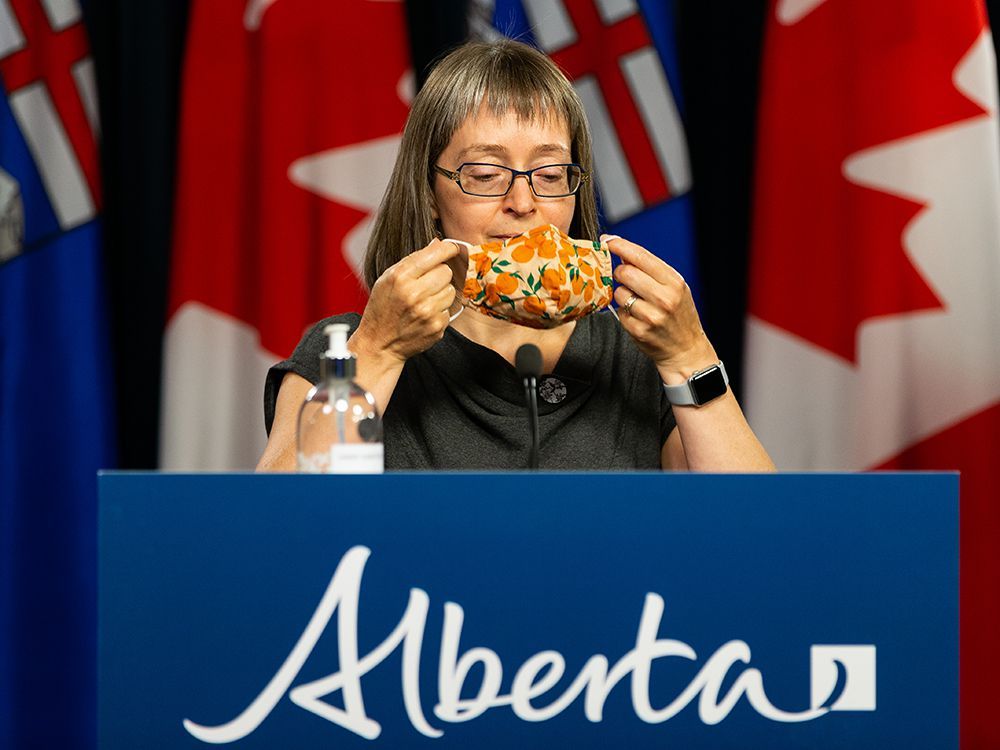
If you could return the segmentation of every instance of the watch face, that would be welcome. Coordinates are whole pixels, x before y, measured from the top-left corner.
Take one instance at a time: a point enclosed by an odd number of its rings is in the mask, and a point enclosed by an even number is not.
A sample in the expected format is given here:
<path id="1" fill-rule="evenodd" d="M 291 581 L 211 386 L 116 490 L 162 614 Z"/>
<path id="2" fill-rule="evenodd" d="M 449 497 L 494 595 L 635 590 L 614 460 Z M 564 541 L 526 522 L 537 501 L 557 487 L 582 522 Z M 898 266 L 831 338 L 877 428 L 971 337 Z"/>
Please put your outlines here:
<path id="1" fill-rule="evenodd" d="M 692 377 L 689 382 L 697 405 L 704 404 L 725 394 L 728 388 L 720 368 L 716 366 Z"/>

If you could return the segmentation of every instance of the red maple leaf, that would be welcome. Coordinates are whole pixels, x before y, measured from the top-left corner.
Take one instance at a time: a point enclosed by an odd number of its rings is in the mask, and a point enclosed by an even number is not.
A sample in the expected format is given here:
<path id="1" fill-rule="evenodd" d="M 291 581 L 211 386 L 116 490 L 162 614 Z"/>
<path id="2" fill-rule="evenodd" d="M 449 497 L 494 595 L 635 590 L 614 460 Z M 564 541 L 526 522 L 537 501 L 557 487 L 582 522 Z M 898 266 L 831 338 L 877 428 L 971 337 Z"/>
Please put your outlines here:
<path id="1" fill-rule="evenodd" d="M 279 0 L 267 6 L 258 31 L 243 28 L 244 0 L 195 4 L 186 60 L 170 315 L 184 302 L 196 300 L 247 323 L 259 331 L 264 349 L 284 355 L 291 352 L 307 325 L 329 314 L 363 309 L 366 293 L 341 251 L 344 238 L 366 214 L 303 190 L 289 180 L 288 167 L 303 156 L 401 133 L 409 110 L 398 94 L 398 84 L 410 65 L 402 4 L 362 2 L 314 3 L 303 0 Z"/>
<path id="2" fill-rule="evenodd" d="M 859 151 L 984 114 L 984 110 L 957 90 L 951 80 L 956 67 L 986 26 L 982 8 L 972 3 L 955 4 L 954 0 L 828 0 L 802 20 L 786 27 L 777 22 L 773 4 L 766 35 L 760 106 L 749 312 L 762 319 L 854 363 L 858 326 L 870 318 L 941 307 L 942 303 L 905 254 L 902 239 L 903 229 L 925 205 L 848 182 L 843 172 L 845 160 Z"/>

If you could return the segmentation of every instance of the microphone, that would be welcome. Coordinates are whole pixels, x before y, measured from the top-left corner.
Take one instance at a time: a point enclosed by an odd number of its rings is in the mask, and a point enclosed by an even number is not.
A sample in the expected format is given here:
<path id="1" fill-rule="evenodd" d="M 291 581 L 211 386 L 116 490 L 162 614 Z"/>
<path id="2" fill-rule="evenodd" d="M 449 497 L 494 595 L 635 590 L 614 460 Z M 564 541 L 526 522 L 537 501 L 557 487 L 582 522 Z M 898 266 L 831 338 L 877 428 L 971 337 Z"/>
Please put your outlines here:
<path id="1" fill-rule="evenodd" d="M 537 346 L 529 343 L 518 348 L 515 355 L 515 367 L 518 377 L 522 379 L 524 386 L 526 403 L 528 410 L 531 441 L 529 456 L 529 468 L 537 469 L 539 465 L 539 419 L 537 401 L 537 381 L 541 374 L 542 366 L 542 358 L 541 353 Z"/>

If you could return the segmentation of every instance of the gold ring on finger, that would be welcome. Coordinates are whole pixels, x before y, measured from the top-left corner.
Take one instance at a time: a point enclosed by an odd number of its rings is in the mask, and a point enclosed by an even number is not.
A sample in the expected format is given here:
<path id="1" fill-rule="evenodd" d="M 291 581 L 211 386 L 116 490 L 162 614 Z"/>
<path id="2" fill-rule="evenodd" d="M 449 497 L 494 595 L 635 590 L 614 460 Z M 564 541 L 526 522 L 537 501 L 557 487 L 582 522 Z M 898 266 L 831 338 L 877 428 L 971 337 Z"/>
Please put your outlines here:
<path id="1" fill-rule="evenodd" d="M 623 306 L 625 312 L 631 314 L 631 309 L 634 304 L 638 299 L 638 296 L 633 293 Z"/>

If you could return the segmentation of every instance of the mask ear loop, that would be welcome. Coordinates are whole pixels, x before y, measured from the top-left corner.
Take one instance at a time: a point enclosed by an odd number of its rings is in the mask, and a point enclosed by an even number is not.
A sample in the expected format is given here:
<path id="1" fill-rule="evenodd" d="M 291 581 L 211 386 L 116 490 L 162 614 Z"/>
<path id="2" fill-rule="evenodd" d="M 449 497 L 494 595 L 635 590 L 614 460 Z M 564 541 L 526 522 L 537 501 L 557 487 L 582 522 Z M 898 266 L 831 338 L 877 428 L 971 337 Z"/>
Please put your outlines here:
<path id="1" fill-rule="evenodd" d="M 460 291 L 456 289 L 455 296 L 455 300 L 460 300 L 460 308 L 458 312 L 449 316 L 449 323 L 454 322 L 464 311 L 467 307 L 461 302 L 460 295 Z M 460 247 L 463 246 L 469 251 L 471 251 L 472 247 L 471 243 L 454 239 L 446 238 L 442 241 L 450 242 Z"/>
<path id="2" fill-rule="evenodd" d="M 606 244 L 612 240 L 622 238 L 618 235 L 603 235 L 600 240 L 602 244 Z M 609 304 L 608 310 L 615 318 L 621 325 L 621 321 L 614 307 Z M 612 284 L 612 288 L 614 292 L 614 287 Z M 613 292 L 612 294 L 612 300 L 613 298 Z"/>

